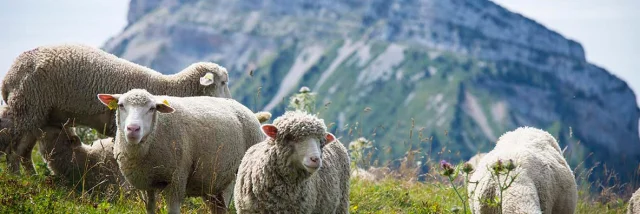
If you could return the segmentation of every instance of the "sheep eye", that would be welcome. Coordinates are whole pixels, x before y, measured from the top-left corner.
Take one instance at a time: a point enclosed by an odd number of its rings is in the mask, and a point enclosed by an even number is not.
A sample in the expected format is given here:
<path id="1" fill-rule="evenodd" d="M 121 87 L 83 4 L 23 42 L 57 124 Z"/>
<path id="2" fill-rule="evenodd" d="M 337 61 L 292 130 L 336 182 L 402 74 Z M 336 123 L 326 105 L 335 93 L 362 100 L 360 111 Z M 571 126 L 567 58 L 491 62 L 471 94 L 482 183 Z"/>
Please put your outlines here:
<path id="1" fill-rule="evenodd" d="M 222 81 L 222 85 L 225 85 L 227 82 L 226 81 Z"/>
<path id="2" fill-rule="evenodd" d="M 118 107 L 123 108 L 124 108 L 124 105 L 122 104 L 118 104 Z"/>

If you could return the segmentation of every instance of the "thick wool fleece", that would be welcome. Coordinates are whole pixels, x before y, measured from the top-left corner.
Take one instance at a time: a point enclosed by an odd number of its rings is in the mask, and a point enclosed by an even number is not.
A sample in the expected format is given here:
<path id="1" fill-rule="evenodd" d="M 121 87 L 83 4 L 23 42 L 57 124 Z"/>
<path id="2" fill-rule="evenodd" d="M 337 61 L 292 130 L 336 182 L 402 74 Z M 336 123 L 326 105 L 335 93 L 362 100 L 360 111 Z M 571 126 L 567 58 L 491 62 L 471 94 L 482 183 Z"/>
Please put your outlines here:
<path id="1" fill-rule="evenodd" d="M 500 159 L 504 162 L 512 159 L 517 167 L 510 175 L 518 175 L 511 186 L 503 192 L 502 213 L 574 213 L 577 202 L 577 188 L 574 176 L 568 164 L 562 155 L 557 142 L 550 134 L 542 130 L 530 127 L 522 127 L 506 133 L 499 138 L 495 148 L 484 156 L 478 165 L 470 180 L 479 182 L 477 184 L 471 183 L 468 188 L 471 199 L 471 207 L 474 213 L 498 213 L 497 209 L 482 202 L 499 196 L 498 187 L 488 168 Z"/>
<path id="2" fill-rule="evenodd" d="M 243 105 L 232 99 L 208 97 L 185 97 L 153 96 L 144 90 L 134 89 L 124 94 L 119 98 L 126 103 L 130 101 L 139 102 L 154 102 L 158 100 L 167 100 L 170 106 L 174 108 L 175 112 L 167 114 L 156 113 L 152 129 L 144 141 L 137 144 L 129 144 L 126 140 L 124 127 L 119 124 L 114 151 L 114 156 L 117 160 L 120 169 L 128 182 L 138 189 L 155 191 L 162 190 L 169 203 L 173 200 L 182 201 L 185 196 L 202 196 L 206 202 L 221 201 L 223 193 L 230 194 L 237 170 L 243 155 L 248 148 L 265 139 L 260 129 L 260 125 L 253 112 Z M 118 112 L 115 121 L 120 121 Z M 130 100 L 126 97 L 136 97 Z"/>
<path id="3" fill-rule="evenodd" d="M 335 141 L 326 145 L 322 148 L 322 165 L 319 170 L 312 174 L 303 169 L 292 166 L 288 161 L 288 157 L 293 153 L 294 147 L 282 140 L 300 139 L 302 135 L 316 137 L 325 142 L 326 128 L 323 121 L 313 116 L 299 112 L 287 112 L 284 116 L 277 118 L 274 122 L 279 134 L 275 142 L 271 138 L 250 148 L 243 158 L 239 169 L 234 191 L 234 204 L 238 213 L 348 213 L 349 203 L 349 157 L 346 149 L 340 142 Z"/>
<path id="4" fill-rule="evenodd" d="M 632 196 L 629 200 L 627 210 L 627 214 L 640 214 L 640 189 L 639 189 L 634 192 Z"/>
<path id="5" fill-rule="evenodd" d="M 70 44 L 66 45 L 44 46 L 23 53 L 17 57 L 4 79 L 2 83 L 2 95 L 4 100 L 12 110 L 15 118 L 9 139 L 18 140 L 49 124 L 62 124 L 69 118 L 75 118 L 76 124 L 91 127 L 108 136 L 115 137 L 114 113 L 95 99 L 96 94 L 103 93 L 117 94 L 126 92 L 134 88 L 144 88 L 155 94 L 184 97 L 185 96 L 202 96 L 231 97 L 227 84 L 228 76 L 226 69 L 214 63 L 203 62 L 195 63 L 176 74 L 166 75 L 117 57 L 99 49 L 83 45 Z M 213 73 L 213 83 L 207 86 L 201 85 L 200 78 L 209 72 Z M 26 159 L 31 150 L 17 153 Z M 0 146 L 8 146 L 10 143 L 2 142 Z M 36 142 L 30 141 L 31 148 Z"/>
<path id="6" fill-rule="evenodd" d="M 118 168 L 117 162 L 113 156 L 113 138 L 102 139 L 94 141 L 91 146 L 83 144 L 77 135 L 74 128 L 70 127 L 61 128 L 54 126 L 48 126 L 43 129 L 43 136 L 38 142 L 40 152 L 49 169 L 56 175 L 63 177 L 73 187 L 80 190 L 92 190 L 101 192 L 105 192 L 108 188 L 117 191 L 123 187 L 127 188 L 128 186 Z"/>

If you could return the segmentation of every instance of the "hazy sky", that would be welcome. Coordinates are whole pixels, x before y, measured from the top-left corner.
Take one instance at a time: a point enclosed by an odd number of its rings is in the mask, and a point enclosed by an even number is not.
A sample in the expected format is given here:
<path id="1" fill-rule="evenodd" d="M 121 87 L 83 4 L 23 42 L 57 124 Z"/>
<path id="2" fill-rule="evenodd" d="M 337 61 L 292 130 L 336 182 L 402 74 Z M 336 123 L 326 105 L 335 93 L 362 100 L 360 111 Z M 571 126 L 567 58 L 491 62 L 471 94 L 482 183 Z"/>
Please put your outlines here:
<path id="1" fill-rule="evenodd" d="M 584 46 L 587 58 L 591 62 L 605 68 L 628 82 L 637 93 L 640 89 L 640 53 L 640 0 L 493 0 L 511 10 L 533 19 L 569 38 L 576 40 Z M 15 57 L 22 52 L 41 45 L 74 42 L 87 44 L 99 47 L 110 37 L 120 32 L 126 24 L 126 15 L 128 7 L 128 0 L 12 0 L 0 2 L 0 71 L 2 77 Z"/>

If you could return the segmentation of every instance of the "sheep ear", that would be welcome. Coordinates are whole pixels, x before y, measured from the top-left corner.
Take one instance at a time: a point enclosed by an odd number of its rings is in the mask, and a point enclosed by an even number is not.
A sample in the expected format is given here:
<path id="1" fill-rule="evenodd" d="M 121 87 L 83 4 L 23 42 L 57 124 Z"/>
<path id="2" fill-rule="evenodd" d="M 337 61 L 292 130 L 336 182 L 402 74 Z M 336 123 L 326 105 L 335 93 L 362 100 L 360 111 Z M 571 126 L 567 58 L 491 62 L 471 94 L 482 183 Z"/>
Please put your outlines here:
<path id="1" fill-rule="evenodd" d="M 270 124 L 264 124 L 266 125 L 262 125 L 261 127 L 264 134 L 273 139 L 275 139 L 277 135 L 277 129 L 274 125 Z"/>
<path id="2" fill-rule="evenodd" d="M 171 107 L 167 101 L 168 100 L 164 100 L 164 101 L 157 103 L 156 106 L 157 111 L 161 113 L 172 113 L 176 110 L 172 107 Z"/>
<path id="3" fill-rule="evenodd" d="M 200 78 L 200 84 L 204 86 L 208 86 L 214 83 L 214 77 L 213 73 L 209 72 L 207 72 L 204 76 Z"/>
<path id="4" fill-rule="evenodd" d="M 333 134 L 329 133 L 327 133 L 325 139 L 326 137 L 326 144 L 330 143 L 334 141 L 335 141 L 335 136 Z"/>
<path id="5" fill-rule="evenodd" d="M 108 106 L 114 101 L 117 103 L 121 95 L 119 94 L 99 94 L 97 95 L 98 99 L 105 105 Z"/>

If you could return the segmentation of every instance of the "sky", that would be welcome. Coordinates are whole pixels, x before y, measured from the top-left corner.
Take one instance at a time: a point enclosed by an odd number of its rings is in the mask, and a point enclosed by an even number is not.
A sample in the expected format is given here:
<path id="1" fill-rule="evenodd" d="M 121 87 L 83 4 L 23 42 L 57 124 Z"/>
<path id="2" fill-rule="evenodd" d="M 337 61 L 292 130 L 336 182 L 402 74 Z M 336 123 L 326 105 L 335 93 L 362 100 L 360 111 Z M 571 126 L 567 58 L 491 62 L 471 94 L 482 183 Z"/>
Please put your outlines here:
<path id="1" fill-rule="evenodd" d="M 509 9 L 532 19 L 561 34 L 566 37 L 580 42 L 584 47 L 588 61 L 605 68 L 627 82 L 637 94 L 640 90 L 640 14 L 640 0 L 492 0 Z M 108 38 L 121 32 L 126 24 L 126 16 L 128 8 L 128 0 L 15 0 L 0 2 L 0 42 L 0 76 L 4 76 L 14 59 L 22 52 L 42 45 L 57 44 L 68 42 L 80 43 L 100 47 Z"/>

